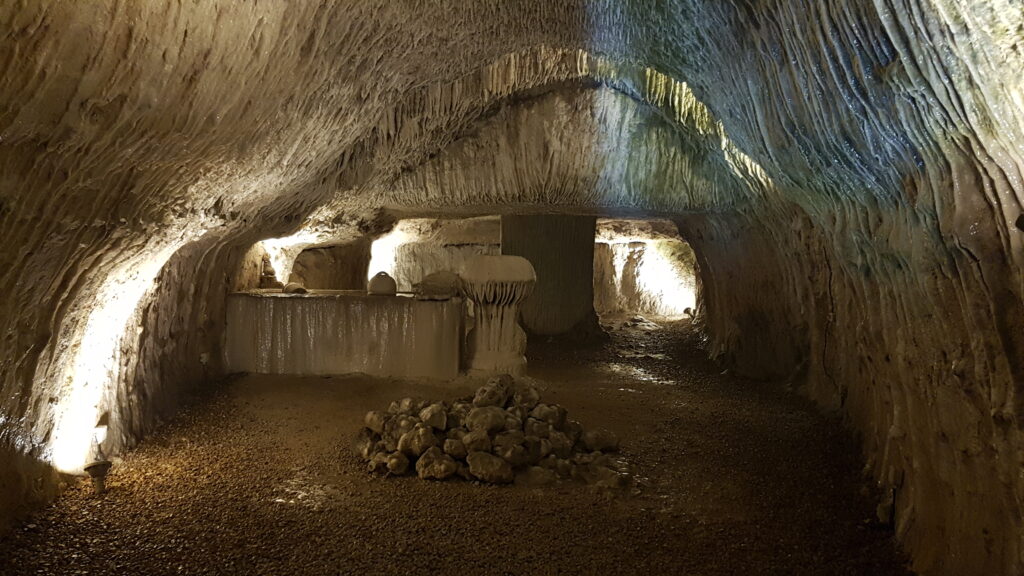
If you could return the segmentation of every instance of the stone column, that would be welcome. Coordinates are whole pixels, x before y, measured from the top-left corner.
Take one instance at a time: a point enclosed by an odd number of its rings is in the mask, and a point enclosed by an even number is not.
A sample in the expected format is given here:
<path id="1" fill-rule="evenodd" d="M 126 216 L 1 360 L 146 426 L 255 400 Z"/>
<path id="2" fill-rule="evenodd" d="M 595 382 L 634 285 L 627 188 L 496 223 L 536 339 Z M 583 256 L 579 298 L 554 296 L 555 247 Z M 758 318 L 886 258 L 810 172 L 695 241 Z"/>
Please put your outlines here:
<path id="1" fill-rule="evenodd" d="M 468 335 L 468 367 L 471 374 L 500 374 L 523 375 L 526 368 L 526 335 L 518 323 L 519 303 L 531 293 L 536 282 L 536 274 L 530 262 L 524 258 L 513 256 L 490 256 L 482 255 L 470 259 L 463 266 L 461 272 L 464 293 L 475 305 L 475 325 Z"/>
<path id="2" fill-rule="evenodd" d="M 535 291 L 522 303 L 522 320 L 524 328 L 531 334 L 548 336 L 577 332 L 587 334 L 599 329 L 594 304 L 594 254 L 596 218 L 584 216 L 548 215 L 501 216 L 501 254 L 521 256 L 529 260 L 535 269 L 538 279 Z"/>

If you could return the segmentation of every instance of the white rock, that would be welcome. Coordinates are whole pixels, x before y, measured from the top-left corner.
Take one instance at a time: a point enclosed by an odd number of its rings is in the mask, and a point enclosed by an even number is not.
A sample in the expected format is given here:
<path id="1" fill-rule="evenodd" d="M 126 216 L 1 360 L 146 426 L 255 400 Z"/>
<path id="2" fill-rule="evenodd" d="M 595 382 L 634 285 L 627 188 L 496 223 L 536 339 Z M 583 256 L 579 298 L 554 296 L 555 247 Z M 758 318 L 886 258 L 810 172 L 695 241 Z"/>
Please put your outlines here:
<path id="1" fill-rule="evenodd" d="M 403 475 L 409 470 L 409 460 L 405 455 L 399 452 L 395 452 L 387 456 L 387 460 L 386 463 L 388 471 L 392 474 L 397 475 Z"/>
<path id="2" fill-rule="evenodd" d="M 364 425 L 377 434 L 383 434 L 385 426 L 390 417 L 387 413 L 379 411 L 369 411 L 364 418 Z"/>
<path id="3" fill-rule="evenodd" d="M 418 424 L 414 429 L 408 432 L 401 437 L 398 444 L 398 451 L 410 457 L 418 457 L 431 447 L 437 446 L 440 443 L 430 427 L 423 424 Z"/>

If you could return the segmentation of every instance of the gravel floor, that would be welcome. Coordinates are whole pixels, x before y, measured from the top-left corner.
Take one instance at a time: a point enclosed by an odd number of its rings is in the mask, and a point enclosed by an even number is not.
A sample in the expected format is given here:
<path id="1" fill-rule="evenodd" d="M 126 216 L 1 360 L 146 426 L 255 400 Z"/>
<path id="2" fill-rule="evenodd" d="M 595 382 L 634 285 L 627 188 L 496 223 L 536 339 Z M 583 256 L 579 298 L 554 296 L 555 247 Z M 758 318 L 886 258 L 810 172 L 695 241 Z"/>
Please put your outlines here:
<path id="1" fill-rule="evenodd" d="M 385 408 L 390 401 L 407 395 L 449 399 L 473 390 L 473 382 L 429 384 L 377 380 L 365 377 L 307 378 L 248 376 L 233 381 L 184 412 L 178 420 L 144 442 L 114 467 L 106 496 L 94 497 L 84 481 L 70 488 L 57 503 L 0 540 L 0 574 L 668 574 L 713 575 L 759 574 L 872 575 L 907 574 L 890 532 L 873 523 L 872 493 L 861 478 L 857 446 L 840 425 L 782 386 L 750 382 L 725 375 L 705 358 L 686 321 L 654 331 L 617 330 L 610 343 L 599 349 L 577 351 L 544 344 L 531 349 L 531 374 L 547 383 L 545 399 L 563 404 L 584 425 L 605 426 L 617 433 L 643 484 L 634 494 L 613 497 L 573 483 L 544 488 L 494 487 L 455 481 L 440 483 L 407 478 L 385 480 L 368 476 L 347 447 L 366 410 Z"/>

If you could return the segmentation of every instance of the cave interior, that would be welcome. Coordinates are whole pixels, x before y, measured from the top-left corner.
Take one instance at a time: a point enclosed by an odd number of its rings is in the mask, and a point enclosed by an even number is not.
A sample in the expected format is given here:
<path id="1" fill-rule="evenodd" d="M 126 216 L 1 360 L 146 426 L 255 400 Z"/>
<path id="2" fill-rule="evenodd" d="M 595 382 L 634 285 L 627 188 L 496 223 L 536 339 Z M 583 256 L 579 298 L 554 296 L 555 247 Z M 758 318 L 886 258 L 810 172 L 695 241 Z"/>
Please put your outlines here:
<path id="1" fill-rule="evenodd" d="M 1024 216 L 1024 5 L 1018 0 L 758 0 L 389 2 L 374 0 L 69 2 L 0 2 L 0 313 L 7 327 L 0 343 L 0 573 L 128 573 L 595 573 L 1024 575 Z M 485 408 L 506 410 L 506 421 L 485 422 Z"/>

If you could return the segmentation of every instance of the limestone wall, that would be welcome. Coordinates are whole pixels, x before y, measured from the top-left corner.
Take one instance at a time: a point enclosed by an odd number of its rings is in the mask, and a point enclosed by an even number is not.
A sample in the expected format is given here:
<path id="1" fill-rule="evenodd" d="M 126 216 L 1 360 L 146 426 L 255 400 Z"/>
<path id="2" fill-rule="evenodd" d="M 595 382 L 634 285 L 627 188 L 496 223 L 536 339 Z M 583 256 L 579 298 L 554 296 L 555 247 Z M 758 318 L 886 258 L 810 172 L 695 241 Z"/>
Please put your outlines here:
<path id="1" fill-rule="evenodd" d="M 594 257 L 594 308 L 600 315 L 638 314 L 662 318 L 682 318 L 687 308 L 696 309 L 698 285 L 695 257 L 692 250 L 679 236 L 674 223 L 662 221 L 612 220 L 599 220 Z"/>
<path id="2" fill-rule="evenodd" d="M 739 371 L 758 377 L 797 377 L 822 408 L 837 410 L 862 438 L 870 475 L 894 492 L 896 531 L 923 575 L 1009 575 L 1024 572 L 1021 416 L 1024 378 L 1024 234 L 1024 169 L 1024 15 L 1016 0 L 735 1 L 731 0 L 474 2 L 71 2 L 41 0 L 0 4 L 0 280 L 5 333 L 0 342 L 0 455 L 0 516 L 54 495 L 57 469 L 80 468 L 85 439 L 101 412 L 112 411 L 111 450 L 138 440 L 190 389 L 217 378 L 224 295 L 255 241 L 303 234 L 299 242 L 347 241 L 380 233 L 380 209 L 431 216 L 546 213 L 673 217 L 695 252 L 702 277 L 701 308 L 712 351 Z"/>
<path id="3" fill-rule="evenodd" d="M 345 244 L 321 248 L 306 249 L 298 255 L 293 266 L 289 282 L 297 282 L 310 289 L 355 290 L 365 290 L 367 285 L 371 242 L 368 238 Z"/>

